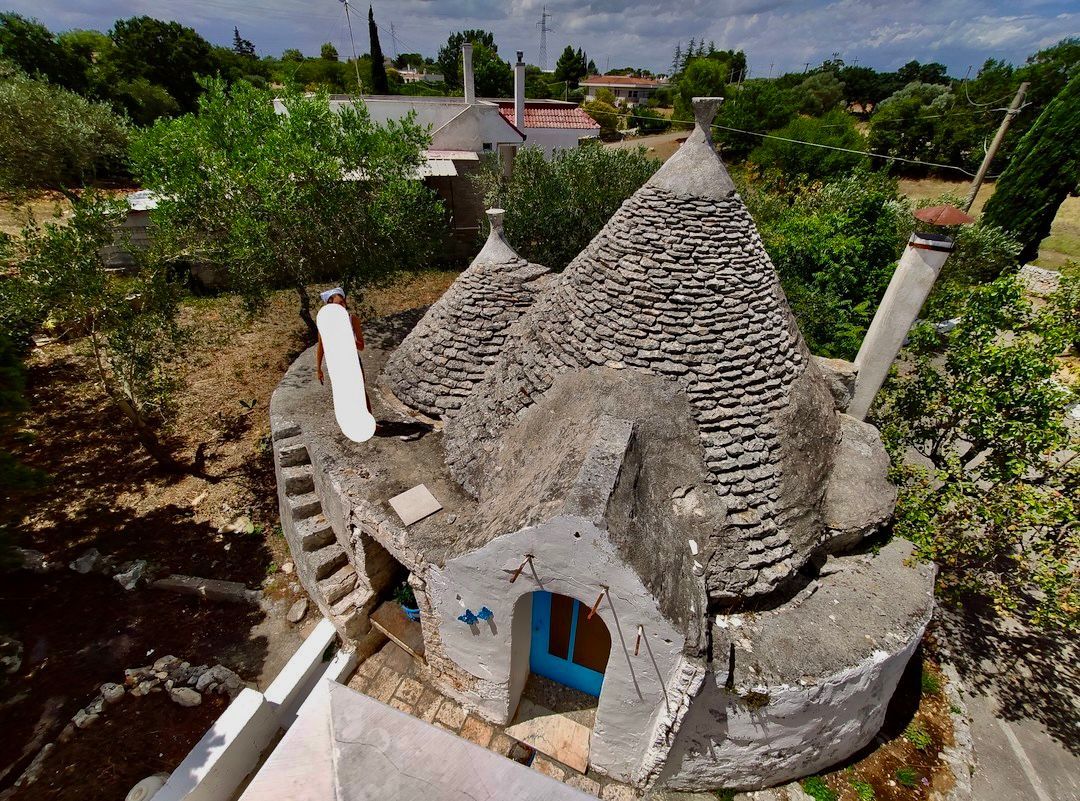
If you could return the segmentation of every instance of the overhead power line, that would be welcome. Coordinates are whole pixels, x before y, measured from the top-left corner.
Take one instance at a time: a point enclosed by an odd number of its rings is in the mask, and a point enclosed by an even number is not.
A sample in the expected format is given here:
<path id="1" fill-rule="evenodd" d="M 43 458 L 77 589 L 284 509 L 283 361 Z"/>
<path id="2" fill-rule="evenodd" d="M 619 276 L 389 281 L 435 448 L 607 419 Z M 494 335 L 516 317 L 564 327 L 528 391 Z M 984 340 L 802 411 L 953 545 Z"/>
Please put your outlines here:
<path id="1" fill-rule="evenodd" d="M 795 139 L 761 132 L 751 131 L 713 123 L 712 128 L 754 136 L 836 151 L 843 152 L 891 161 L 896 161 L 916 165 L 957 171 L 972 178 L 975 174 L 961 167 L 871 152 Z M 656 118 L 629 114 L 625 116 L 636 119 L 646 119 L 655 122 Z M 671 119 L 670 122 L 675 123 L 693 125 L 695 121 Z"/>

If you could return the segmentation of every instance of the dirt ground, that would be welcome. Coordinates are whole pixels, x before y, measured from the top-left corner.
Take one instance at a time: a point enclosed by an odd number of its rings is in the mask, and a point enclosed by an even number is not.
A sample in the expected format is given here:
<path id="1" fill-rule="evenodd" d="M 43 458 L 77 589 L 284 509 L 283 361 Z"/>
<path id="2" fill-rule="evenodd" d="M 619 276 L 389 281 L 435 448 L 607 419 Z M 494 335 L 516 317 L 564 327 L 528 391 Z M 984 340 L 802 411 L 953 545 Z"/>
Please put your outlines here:
<path id="1" fill-rule="evenodd" d="M 222 663 L 256 686 L 264 687 L 300 642 L 303 631 L 284 622 L 284 608 L 302 593 L 294 579 L 282 569 L 290 559 L 278 522 L 268 417 L 269 397 L 288 366 L 305 345 L 293 293 L 276 293 L 253 320 L 235 297 L 191 298 L 184 306 L 181 319 L 190 331 L 186 355 L 175 367 L 182 386 L 166 432 L 169 446 L 189 463 L 200 444 L 205 449 L 205 477 L 165 475 L 146 454 L 93 379 L 81 343 L 52 342 L 34 350 L 27 366 L 29 410 L 20 429 L 0 445 L 49 477 L 44 486 L 2 499 L 0 514 L 13 545 L 40 551 L 59 568 L 42 575 L 23 570 L 6 573 L 0 586 L 0 631 L 24 644 L 23 666 L 0 687 L 0 793 L 5 790 L 44 743 L 50 742 L 104 682 L 122 682 L 125 668 L 145 665 L 168 653 L 195 664 Z M 95 725 L 55 748 L 37 785 L 11 798 L 121 798 L 136 781 L 154 772 L 171 770 L 205 731 L 212 716 L 209 704 L 187 710 L 157 696 L 125 699 L 126 709 L 102 716 L 108 725 Z M 128 592 L 106 575 L 77 573 L 66 566 L 91 547 L 118 561 L 147 559 L 155 576 L 179 573 L 241 582 L 251 589 L 263 589 L 267 602 L 261 607 L 205 602 L 144 587 Z M 377 316 L 432 303 L 456 276 L 450 272 L 429 272 L 409 276 L 389 287 L 367 293 L 361 315 Z M 243 515 L 251 519 L 251 533 L 227 533 L 222 529 Z M 112 753 L 120 742 L 128 758 Z"/>

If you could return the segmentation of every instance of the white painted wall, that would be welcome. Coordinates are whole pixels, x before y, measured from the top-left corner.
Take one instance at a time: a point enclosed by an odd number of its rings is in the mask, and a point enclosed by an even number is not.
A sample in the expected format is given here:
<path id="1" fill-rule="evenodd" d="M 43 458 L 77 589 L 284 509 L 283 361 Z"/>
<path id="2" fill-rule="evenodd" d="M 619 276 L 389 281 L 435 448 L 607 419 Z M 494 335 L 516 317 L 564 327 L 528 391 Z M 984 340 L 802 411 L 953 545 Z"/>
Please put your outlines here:
<path id="1" fill-rule="evenodd" d="M 691 700 L 690 708 L 676 735 L 660 783 L 674 789 L 693 789 L 712 786 L 754 789 L 771 786 L 821 771 L 850 755 L 870 741 L 881 728 L 888 703 L 911 656 L 921 640 L 924 627 L 920 627 L 907 643 L 893 652 L 877 651 L 854 667 L 817 680 L 808 686 L 781 685 L 753 688 L 768 695 L 768 703 L 760 709 L 750 709 L 737 695 L 750 688 L 737 688 L 733 694 L 723 687 L 725 675 L 707 674 L 701 693 Z"/>
<path id="2" fill-rule="evenodd" d="M 667 689 L 678 666 L 684 638 L 661 614 L 656 602 L 633 569 L 626 565 L 604 531 L 579 518 L 562 516 L 536 527 L 501 536 L 482 548 L 448 562 L 443 569 L 432 566 L 424 576 L 446 656 L 480 681 L 463 695 L 466 702 L 488 718 L 503 724 L 514 713 L 528 663 L 528 650 L 513 638 L 531 637 L 531 604 L 518 602 L 520 597 L 539 589 L 570 596 L 591 607 L 605 583 L 609 589 L 597 612 L 610 632 L 612 644 L 591 741 L 590 764 L 602 772 L 629 781 L 639 769 L 651 745 L 658 718 L 680 702 Z M 485 605 L 495 613 L 492 621 L 471 628 L 456 619 L 467 607 L 475 613 Z M 509 574 L 521 564 L 524 553 L 533 553 L 534 574 L 528 567 L 512 585 Z M 633 655 L 638 624 L 643 625 L 649 645 Z"/>
<path id="3" fill-rule="evenodd" d="M 580 138 L 599 138 L 599 129 L 533 128 L 526 128 L 526 146 L 536 146 L 542 148 L 546 157 L 551 158 L 555 149 L 572 149 L 578 147 Z"/>

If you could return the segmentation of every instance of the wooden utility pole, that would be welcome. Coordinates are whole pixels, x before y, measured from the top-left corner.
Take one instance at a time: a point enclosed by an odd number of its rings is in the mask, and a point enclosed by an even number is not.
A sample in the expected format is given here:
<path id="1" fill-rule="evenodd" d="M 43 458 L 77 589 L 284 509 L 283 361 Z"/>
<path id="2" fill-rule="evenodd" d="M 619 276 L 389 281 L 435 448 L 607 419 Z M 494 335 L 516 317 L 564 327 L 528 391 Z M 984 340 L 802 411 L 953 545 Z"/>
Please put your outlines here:
<path id="1" fill-rule="evenodd" d="M 991 162 L 1003 139 L 1006 132 L 1015 116 L 1019 113 L 1024 97 L 1029 86 L 1029 82 L 1022 82 L 985 155 L 970 188 L 964 211 L 969 211 L 985 178 Z"/>

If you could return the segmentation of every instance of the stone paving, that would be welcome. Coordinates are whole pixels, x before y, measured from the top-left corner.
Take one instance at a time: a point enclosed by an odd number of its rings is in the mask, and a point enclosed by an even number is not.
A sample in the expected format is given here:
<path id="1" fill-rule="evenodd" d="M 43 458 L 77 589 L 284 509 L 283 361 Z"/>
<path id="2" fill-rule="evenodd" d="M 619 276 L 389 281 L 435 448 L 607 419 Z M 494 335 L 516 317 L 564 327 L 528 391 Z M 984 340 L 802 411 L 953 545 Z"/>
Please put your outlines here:
<path id="1" fill-rule="evenodd" d="M 394 643 L 388 641 L 380 650 L 362 662 L 348 682 L 348 686 L 377 700 L 522 764 L 605 801 L 629 801 L 642 798 L 641 793 L 629 786 L 590 771 L 584 775 L 544 755 L 506 735 L 502 727 L 488 722 L 470 713 L 459 703 L 441 694 L 426 682 L 422 665 Z"/>

